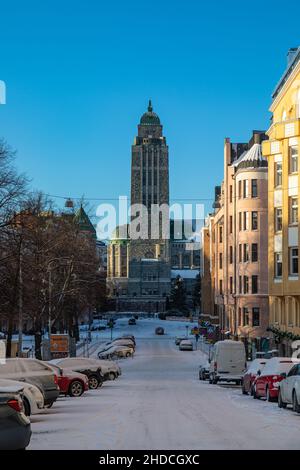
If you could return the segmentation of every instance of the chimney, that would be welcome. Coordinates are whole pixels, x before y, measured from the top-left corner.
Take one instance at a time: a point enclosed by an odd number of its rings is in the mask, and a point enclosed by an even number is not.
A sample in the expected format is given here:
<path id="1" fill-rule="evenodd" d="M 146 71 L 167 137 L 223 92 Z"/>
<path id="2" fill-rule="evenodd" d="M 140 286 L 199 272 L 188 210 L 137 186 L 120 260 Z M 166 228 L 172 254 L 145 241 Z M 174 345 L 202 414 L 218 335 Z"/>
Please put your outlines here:
<path id="1" fill-rule="evenodd" d="M 289 68 L 292 63 L 295 57 L 298 50 L 298 47 L 294 48 L 290 48 L 287 54 L 287 65 Z"/>

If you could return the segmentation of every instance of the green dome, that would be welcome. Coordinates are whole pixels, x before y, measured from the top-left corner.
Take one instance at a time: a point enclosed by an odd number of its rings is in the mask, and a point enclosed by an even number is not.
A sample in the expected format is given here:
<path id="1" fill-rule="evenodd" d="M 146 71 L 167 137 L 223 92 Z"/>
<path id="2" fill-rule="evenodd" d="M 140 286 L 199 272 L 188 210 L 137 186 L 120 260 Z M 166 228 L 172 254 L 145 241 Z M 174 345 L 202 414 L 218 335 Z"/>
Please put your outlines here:
<path id="1" fill-rule="evenodd" d="M 140 122 L 141 125 L 160 125 L 160 120 L 157 114 L 153 112 L 153 108 L 152 105 L 151 100 L 149 100 L 148 111 L 142 115 Z"/>

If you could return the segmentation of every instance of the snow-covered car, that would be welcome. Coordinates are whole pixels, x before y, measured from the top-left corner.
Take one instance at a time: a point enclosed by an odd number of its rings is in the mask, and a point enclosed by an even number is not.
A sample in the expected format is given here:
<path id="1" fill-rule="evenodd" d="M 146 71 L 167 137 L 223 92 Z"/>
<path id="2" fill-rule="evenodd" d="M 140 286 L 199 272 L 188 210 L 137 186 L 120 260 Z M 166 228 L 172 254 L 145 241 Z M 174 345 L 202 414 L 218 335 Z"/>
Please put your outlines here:
<path id="1" fill-rule="evenodd" d="M 87 358 L 82 357 L 73 357 L 71 358 L 66 358 L 54 359 L 49 362 L 50 366 L 52 364 L 57 365 L 67 371 L 73 371 L 82 373 L 88 377 L 89 385 L 89 389 L 96 389 L 102 386 L 104 377 L 103 376 L 102 370 L 100 365 L 95 363 L 91 364 Z"/>
<path id="2" fill-rule="evenodd" d="M 24 408 L 25 415 L 28 416 L 39 413 L 44 407 L 44 398 L 42 392 L 34 385 L 29 383 L 16 381 L 8 379 L 0 379 L 0 388 L 8 387 L 17 387 L 22 388 L 22 397 Z"/>
<path id="3" fill-rule="evenodd" d="M 31 426 L 29 418 L 25 416 L 22 398 L 23 384 L 21 388 L 19 385 L 0 387 L 0 450 L 23 450 L 28 446 L 31 436 Z"/>
<path id="4" fill-rule="evenodd" d="M 58 383 L 61 394 L 68 395 L 71 397 L 80 397 L 83 393 L 89 389 L 89 381 L 87 376 L 79 372 L 76 372 L 72 370 L 66 370 L 55 364 L 49 364 L 58 376 Z"/>
<path id="5" fill-rule="evenodd" d="M 120 337 L 116 337 L 114 340 L 114 341 L 119 340 L 127 340 L 125 339 L 129 340 L 127 339 L 131 340 L 134 345 L 136 344 L 135 338 L 134 335 L 124 335 Z"/>
<path id="6" fill-rule="evenodd" d="M 119 340 L 114 340 L 109 344 L 106 345 L 109 346 L 116 346 L 114 345 L 121 346 L 126 346 L 132 348 L 134 352 L 135 350 L 135 343 L 130 339 L 117 339 Z"/>
<path id="7" fill-rule="evenodd" d="M 182 340 L 179 345 L 179 350 L 183 351 L 186 350 L 193 351 L 193 344 L 191 340 L 185 340 L 187 339 L 183 340 Z"/>
<path id="8" fill-rule="evenodd" d="M 163 327 L 157 327 L 155 330 L 155 334 L 158 335 L 163 335 L 165 334 L 164 329 Z"/>
<path id="9" fill-rule="evenodd" d="M 129 357 L 133 355 L 134 352 L 132 348 L 127 346 L 115 345 L 113 345 L 103 350 L 98 353 L 98 358 L 101 359 L 105 359 L 117 357 L 121 358 L 125 357 Z"/>
<path id="10" fill-rule="evenodd" d="M 58 379 L 52 368 L 45 363 L 36 359 L 22 358 L 7 358 L 4 363 L 1 363 L 0 370 L 0 379 L 9 379 L 29 383 L 34 385 L 43 393 L 44 399 L 44 405 L 49 408 L 55 402 L 59 395 Z"/>
<path id="11" fill-rule="evenodd" d="M 284 357 L 274 357 L 269 359 L 263 370 L 259 373 L 254 382 L 253 387 L 253 398 L 265 398 L 269 401 L 274 401 L 278 399 L 278 394 L 280 382 L 283 380 L 290 371 L 294 365 L 300 363 L 299 359 Z"/>
<path id="12" fill-rule="evenodd" d="M 136 319 L 134 318 L 130 318 L 128 321 L 128 325 L 136 325 Z"/>
<path id="13" fill-rule="evenodd" d="M 251 362 L 246 371 L 243 377 L 242 382 L 242 393 L 246 395 L 249 393 L 253 396 L 253 385 L 256 378 L 259 370 L 262 371 L 266 364 L 268 360 L 269 359 L 260 358 L 259 359 L 255 359 Z"/>
<path id="14" fill-rule="evenodd" d="M 209 379 L 209 369 L 210 365 L 208 361 L 201 365 L 199 367 L 199 380 L 204 380 Z"/>
<path id="15" fill-rule="evenodd" d="M 103 380 L 113 380 L 117 378 L 121 373 L 121 369 L 117 363 L 113 361 L 97 359 L 95 358 L 75 358 L 77 359 L 76 363 L 78 364 L 80 361 L 86 366 L 90 366 L 100 368 L 103 376 Z M 63 368 L 64 372 L 68 371 L 68 373 L 72 372 L 72 368 L 70 366 L 69 358 L 63 359 L 63 358 L 56 364 Z"/>
<path id="16" fill-rule="evenodd" d="M 294 412 L 300 413 L 300 364 L 295 364 L 284 379 L 280 382 L 279 386 L 278 395 L 278 406 L 281 408 L 286 408 L 287 404 L 292 404 Z M 285 375 L 283 372 L 282 376 L 284 377 Z"/>

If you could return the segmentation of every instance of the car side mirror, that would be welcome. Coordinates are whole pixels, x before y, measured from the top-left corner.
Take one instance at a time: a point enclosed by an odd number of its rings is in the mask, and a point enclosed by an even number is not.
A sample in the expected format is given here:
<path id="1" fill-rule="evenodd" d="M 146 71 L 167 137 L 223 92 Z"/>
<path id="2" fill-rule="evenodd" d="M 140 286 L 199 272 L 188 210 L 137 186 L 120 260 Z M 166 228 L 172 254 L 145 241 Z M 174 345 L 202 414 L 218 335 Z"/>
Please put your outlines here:
<path id="1" fill-rule="evenodd" d="M 261 370 L 258 370 L 257 373 L 258 376 L 262 375 L 261 374 Z"/>
<path id="2" fill-rule="evenodd" d="M 287 377 L 287 375 L 284 371 L 284 373 L 281 373 L 280 376 L 284 379 L 288 378 Z"/>

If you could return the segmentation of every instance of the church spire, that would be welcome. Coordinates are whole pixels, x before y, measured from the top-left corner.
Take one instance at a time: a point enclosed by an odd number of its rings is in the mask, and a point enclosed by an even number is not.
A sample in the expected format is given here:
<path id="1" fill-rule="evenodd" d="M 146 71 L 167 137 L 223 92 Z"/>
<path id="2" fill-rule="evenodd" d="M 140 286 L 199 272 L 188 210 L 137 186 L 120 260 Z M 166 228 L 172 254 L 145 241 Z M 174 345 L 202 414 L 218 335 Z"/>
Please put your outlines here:
<path id="1" fill-rule="evenodd" d="M 150 98 L 149 100 L 148 108 L 148 112 L 153 112 L 152 102 Z"/>

